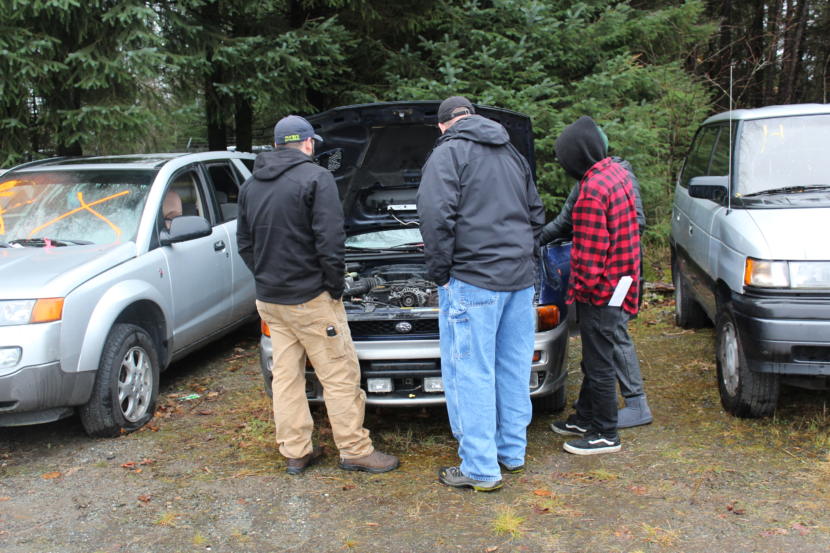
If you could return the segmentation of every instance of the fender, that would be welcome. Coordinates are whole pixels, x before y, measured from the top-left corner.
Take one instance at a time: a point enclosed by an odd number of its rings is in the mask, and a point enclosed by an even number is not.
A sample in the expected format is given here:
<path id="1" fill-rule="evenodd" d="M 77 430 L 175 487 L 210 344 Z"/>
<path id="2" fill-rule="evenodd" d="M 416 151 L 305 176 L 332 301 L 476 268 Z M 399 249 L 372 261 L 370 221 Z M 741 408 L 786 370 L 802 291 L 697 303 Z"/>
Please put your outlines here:
<path id="1" fill-rule="evenodd" d="M 142 280 L 127 280 L 118 282 L 110 288 L 101 296 L 90 317 L 81 348 L 78 365 L 78 371 L 97 371 L 105 341 L 114 323 L 126 308 L 137 301 L 147 300 L 158 306 L 167 321 L 171 320 L 169 311 L 160 292 Z M 172 337 L 170 328 L 167 324 L 167 332 L 165 338 L 169 341 Z M 167 359 L 159 359 L 164 364 Z"/>

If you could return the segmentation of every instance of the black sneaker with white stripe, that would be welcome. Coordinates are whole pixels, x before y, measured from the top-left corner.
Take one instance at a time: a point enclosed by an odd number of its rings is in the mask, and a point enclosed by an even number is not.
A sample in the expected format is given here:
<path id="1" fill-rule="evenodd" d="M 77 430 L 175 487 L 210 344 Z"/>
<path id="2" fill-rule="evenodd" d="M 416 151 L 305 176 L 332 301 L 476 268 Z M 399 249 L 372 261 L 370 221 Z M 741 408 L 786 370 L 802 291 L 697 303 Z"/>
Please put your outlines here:
<path id="1" fill-rule="evenodd" d="M 576 415 L 571 415 L 564 421 L 557 421 L 551 424 L 551 429 L 558 434 L 565 435 L 584 436 L 588 431 L 588 423 L 577 418 Z"/>
<path id="2" fill-rule="evenodd" d="M 588 455 L 617 452 L 621 450 L 621 443 L 618 435 L 610 436 L 597 433 L 592 433 L 582 438 L 568 441 L 563 446 L 564 450 L 570 453 L 578 455 Z"/>

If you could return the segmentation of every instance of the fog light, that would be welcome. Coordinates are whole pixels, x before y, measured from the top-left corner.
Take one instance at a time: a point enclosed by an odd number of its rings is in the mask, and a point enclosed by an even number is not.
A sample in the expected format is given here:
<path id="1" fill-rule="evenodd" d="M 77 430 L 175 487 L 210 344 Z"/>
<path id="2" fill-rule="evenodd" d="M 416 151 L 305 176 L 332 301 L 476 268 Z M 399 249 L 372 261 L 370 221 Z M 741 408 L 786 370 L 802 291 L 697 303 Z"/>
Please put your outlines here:
<path id="1" fill-rule="evenodd" d="M 22 349 L 19 347 L 4 347 L 0 349 L 0 369 L 7 369 L 15 367 L 19 363 L 22 353 Z"/>
<path id="2" fill-rule="evenodd" d="M 443 392 L 444 390 L 442 379 L 441 377 L 426 377 L 423 381 L 424 392 Z"/>
<path id="3" fill-rule="evenodd" d="M 392 392 L 393 388 L 392 379 L 386 378 L 368 378 L 367 381 L 367 388 L 370 393 L 385 393 Z"/>
<path id="4" fill-rule="evenodd" d="M 530 389 L 534 389 L 538 387 L 539 385 L 539 376 L 538 372 L 531 372 L 530 377 L 529 387 Z"/>

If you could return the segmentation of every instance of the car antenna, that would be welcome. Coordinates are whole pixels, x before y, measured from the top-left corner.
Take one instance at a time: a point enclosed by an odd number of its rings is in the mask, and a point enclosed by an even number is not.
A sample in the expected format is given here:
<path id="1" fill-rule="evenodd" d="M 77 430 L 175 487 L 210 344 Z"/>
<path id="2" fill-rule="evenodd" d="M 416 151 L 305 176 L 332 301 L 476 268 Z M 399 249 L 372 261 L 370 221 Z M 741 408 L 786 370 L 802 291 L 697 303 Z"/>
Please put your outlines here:
<path id="1" fill-rule="evenodd" d="M 732 182 L 732 168 L 733 146 L 733 76 L 734 62 L 730 64 L 729 93 L 729 119 L 728 123 L 729 129 L 729 151 L 728 166 L 727 199 L 727 208 L 726 215 L 731 214 Z"/>

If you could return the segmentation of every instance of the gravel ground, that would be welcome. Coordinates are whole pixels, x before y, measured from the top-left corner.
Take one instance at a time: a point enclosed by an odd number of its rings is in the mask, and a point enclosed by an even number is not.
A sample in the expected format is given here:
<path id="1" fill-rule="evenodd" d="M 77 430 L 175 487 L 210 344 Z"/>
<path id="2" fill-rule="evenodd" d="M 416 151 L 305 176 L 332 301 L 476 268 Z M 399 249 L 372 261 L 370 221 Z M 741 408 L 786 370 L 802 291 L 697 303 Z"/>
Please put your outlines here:
<path id="1" fill-rule="evenodd" d="M 401 469 L 381 476 L 339 471 L 324 411 L 317 411 L 318 440 L 328 451 L 323 462 L 297 478 L 288 476 L 273 443 L 270 409 L 259 375 L 255 335 L 249 330 L 239 332 L 177 364 L 164 374 L 157 418 L 145 430 L 115 439 L 95 440 L 86 437 L 77 418 L 35 427 L 0 429 L 0 551 L 5 553 L 178 552 L 445 552 L 737 552 L 830 552 L 830 418 L 826 410 L 828 392 L 786 391 L 776 417 L 764 420 L 739 420 L 725 414 L 720 407 L 714 377 L 712 330 L 682 331 L 671 323 L 672 305 L 659 302 L 647 308 L 632 325 L 656 422 L 646 427 L 622 431 L 622 453 L 584 458 L 562 452 L 562 439 L 547 428 L 554 416 L 538 416 L 529 430 L 528 470 L 523 475 L 506 475 L 505 489 L 490 495 L 446 488 L 435 481 L 438 467 L 457 463 L 455 446 L 443 410 L 370 411 L 366 420 L 379 448 L 401 456 Z M 578 367 L 579 339 L 572 339 L 570 366 Z M 580 375 L 570 377 L 569 397 L 573 399 Z M 183 399 L 192 392 L 201 395 L 196 401 Z"/>

